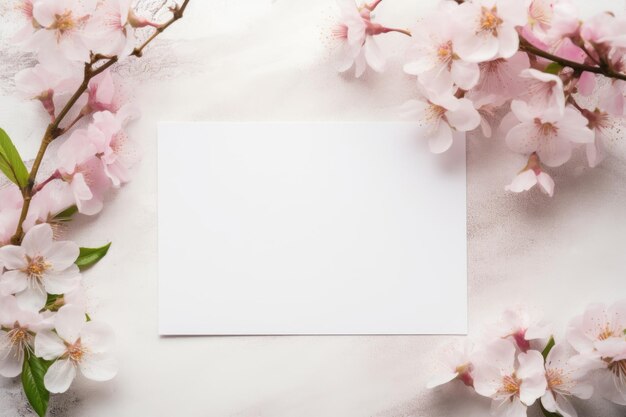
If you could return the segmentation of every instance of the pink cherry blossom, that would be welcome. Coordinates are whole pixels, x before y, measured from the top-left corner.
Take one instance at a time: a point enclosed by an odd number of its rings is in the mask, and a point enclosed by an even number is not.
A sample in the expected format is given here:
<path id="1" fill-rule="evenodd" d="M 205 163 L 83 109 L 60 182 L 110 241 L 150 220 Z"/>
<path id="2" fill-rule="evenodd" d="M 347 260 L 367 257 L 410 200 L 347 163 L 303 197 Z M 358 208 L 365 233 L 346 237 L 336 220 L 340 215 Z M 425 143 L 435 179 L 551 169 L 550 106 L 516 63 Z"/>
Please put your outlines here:
<path id="1" fill-rule="evenodd" d="M 448 24 L 450 16 L 457 12 L 458 5 L 453 2 L 443 2 L 437 12 L 430 16 L 412 32 L 413 40 L 413 46 L 409 52 L 410 60 L 404 67 L 404 71 L 413 75 L 417 75 L 420 83 L 424 88 L 431 89 L 438 92 L 451 91 L 455 85 L 464 90 L 469 90 L 477 84 L 480 76 L 478 64 L 466 62 L 460 59 L 454 48 L 454 36 L 455 32 L 452 26 Z"/>
<path id="2" fill-rule="evenodd" d="M 88 215 L 93 215 L 98 213 L 102 210 L 104 194 L 111 186 L 111 182 L 104 172 L 104 168 L 97 154 L 96 143 L 105 142 L 104 134 L 91 124 L 87 129 L 81 129 L 74 131 L 67 141 L 60 146 L 58 153 L 60 164 L 59 170 L 62 178 L 69 186 L 79 212 Z"/>
<path id="3" fill-rule="evenodd" d="M 426 138 L 428 139 L 430 148 L 433 153 L 442 153 L 448 150 L 452 145 L 454 138 L 465 139 L 465 132 L 473 130 L 480 125 L 481 117 L 471 101 L 466 98 L 458 98 L 449 93 L 438 95 L 431 91 L 425 91 L 423 97 L 418 100 L 411 100 L 404 104 L 405 115 L 418 121 L 426 130 Z"/>
<path id="4" fill-rule="evenodd" d="M 367 66 L 378 72 L 385 71 L 386 59 L 374 37 L 384 33 L 397 32 L 408 34 L 408 31 L 386 27 L 372 21 L 372 12 L 381 1 L 375 0 L 370 4 L 366 4 L 358 7 L 353 0 L 337 0 L 341 15 L 339 21 L 332 30 L 332 36 L 339 44 L 337 60 L 337 71 L 344 72 L 355 66 L 355 74 L 357 78 L 362 76 Z"/>
<path id="5" fill-rule="evenodd" d="M 47 360 L 55 360 L 44 376 L 45 387 L 52 393 L 61 393 L 68 390 L 78 370 L 87 378 L 96 381 L 106 381 L 111 379 L 117 374 L 117 365 L 115 359 L 108 353 L 114 342 L 113 330 L 107 325 L 93 321 L 87 322 L 84 310 L 76 306 L 69 305 L 61 308 L 57 314 L 55 321 L 55 332 L 45 330 L 37 333 L 34 343 L 36 355 Z"/>
<path id="6" fill-rule="evenodd" d="M 530 158 L 528 164 L 513 180 L 511 184 L 505 187 L 506 190 L 512 192 L 519 193 L 527 191 L 538 185 L 542 191 L 551 197 L 554 195 L 555 183 L 551 176 L 542 169 L 537 154 L 533 153 Z"/>
<path id="7" fill-rule="evenodd" d="M 547 32 L 546 40 L 550 43 L 557 43 L 566 37 L 577 38 L 580 34 L 580 30 L 581 22 L 578 10 L 574 3 L 570 0 L 558 0 L 553 6 L 553 12 L 551 26 Z"/>
<path id="8" fill-rule="evenodd" d="M 33 333 L 49 327 L 40 314 L 36 311 L 21 308 L 14 296 L 0 296 L 0 375 L 10 378 L 20 375 L 22 371 L 23 363 L 26 353 L 33 351 L 34 338 Z"/>
<path id="9" fill-rule="evenodd" d="M 519 38 L 516 27 L 526 25 L 528 20 L 528 2 L 524 0 L 475 0 L 461 4 L 456 15 L 459 28 L 455 42 L 456 50 L 461 58 L 470 62 L 482 62 L 491 60 L 495 58 L 511 58 L 519 49 Z"/>
<path id="10" fill-rule="evenodd" d="M 115 114 L 107 111 L 95 113 L 93 116 L 94 121 L 93 126 L 101 131 L 103 135 L 99 136 L 102 140 L 98 142 L 94 142 L 97 154 L 103 163 L 104 171 L 111 181 L 114 187 L 118 187 L 122 184 L 130 181 L 130 168 L 136 163 L 139 158 L 139 153 L 138 148 L 128 137 L 123 129 L 128 122 L 138 116 L 138 110 L 128 105 L 123 107 Z"/>
<path id="11" fill-rule="evenodd" d="M 588 144 L 594 142 L 594 133 L 587 127 L 588 121 L 579 111 L 568 105 L 562 115 L 560 109 L 552 108 L 539 114 L 536 109 L 531 109 L 526 102 L 515 100 L 510 107 L 520 123 L 509 131 L 506 137 L 508 147 L 515 152 L 526 154 L 536 152 L 540 160 L 549 167 L 556 167 L 562 165 L 570 159 L 572 152 L 573 144 Z"/>
<path id="12" fill-rule="evenodd" d="M 100 111 L 107 111 L 116 112 L 121 106 L 121 98 L 111 71 L 107 70 L 92 79 L 89 83 L 87 92 L 88 96 L 88 102 L 82 110 L 83 114 L 87 114 Z"/>
<path id="13" fill-rule="evenodd" d="M 57 220 L 56 216 L 74 204 L 74 197 L 69 188 L 62 181 L 60 172 L 56 171 L 52 176 L 53 180 L 49 182 L 33 196 L 27 217 L 24 223 L 24 229 L 27 230 L 38 224 L 47 223 L 52 227 L 55 238 L 61 237 L 66 219 Z"/>
<path id="14" fill-rule="evenodd" d="M 525 353 L 520 353 L 516 358 L 516 348 L 512 343 L 506 340 L 496 340 L 489 345 L 477 356 L 474 364 L 475 368 L 473 373 L 475 390 L 479 394 L 486 397 L 492 398 L 492 415 L 499 417 L 526 417 L 526 409 L 546 393 L 547 383 L 545 376 L 544 361 L 540 352 L 532 350 Z"/>
<path id="15" fill-rule="evenodd" d="M 47 294 L 60 294 L 75 289 L 79 283 L 81 277 L 75 262 L 79 254 L 79 247 L 74 242 L 53 242 L 53 230 L 48 224 L 41 224 L 30 229 L 26 234 L 20 246 L 8 245 L 0 248 L 0 260 L 7 270 L 0 278 L 0 290 L 4 294 L 16 294 L 17 299 L 21 306 L 27 306 L 37 311 L 45 305 Z"/>
<path id="16" fill-rule="evenodd" d="M 525 92 L 522 95 L 522 99 L 526 101 L 530 107 L 536 109 L 535 111 L 539 112 L 553 108 L 557 109 L 562 113 L 565 108 L 565 99 L 563 81 L 558 76 L 533 69 L 528 69 L 521 72 L 520 76 L 527 80 Z"/>
<path id="17" fill-rule="evenodd" d="M 530 62 L 527 54 L 520 52 L 507 59 L 498 59 L 486 62 L 480 64 L 480 69 L 481 75 L 475 90 L 484 95 L 491 95 L 506 100 L 516 97 L 526 89 L 523 81 L 519 76 L 522 72 L 530 67 Z"/>
<path id="18" fill-rule="evenodd" d="M 108 0 L 100 5 L 95 14 L 88 24 L 87 30 L 93 34 L 91 45 L 93 50 L 99 53 L 109 55 L 119 55 L 124 56 L 130 54 L 134 48 L 136 42 L 135 29 L 148 26 L 158 27 L 158 24 L 136 15 L 133 8 L 137 2 L 134 0 Z"/>
<path id="19" fill-rule="evenodd" d="M 522 352 L 526 352 L 531 349 L 531 341 L 537 340 L 548 339 L 551 335 L 551 327 L 546 323 L 531 317 L 530 313 L 524 308 L 507 309 L 503 314 L 500 322 L 496 324 L 495 329 L 499 338 L 507 338 L 513 341 Z"/>
<path id="20" fill-rule="evenodd" d="M 66 72 L 62 73 L 57 73 L 50 70 L 38 63 L 36 66 L 22 70 L 16 76 L 15 80 L 17 89 L 27 98 L 39 100 L 48 114 L 53 118 L 55 117 L 55 98 L 61 95 L 75 91 L 80 84 L 82 79 L 82 69 L 74 66 Z"/>
<path id="21" fill-rule="evenodd" d="M 550 28 L 553 15 L 553 9 L 555 0 L 533 0 L 529 7 L 529 23 L 532 29 L 544 32 Z"/>
<path id="22" fill-rule="evenodd" d="M 546 410 L 553 413 L 557 413 L 564 417 L 577 417 L 577 413 L 573 406 L 567 398 L 577 397 L 585 400 L 591 398 L 593 391 L 593 386 L 585 379 L 590 369 L 574 361 L 572 349 L 565 343 L 557 343 L 550 351 L 546 359 L 545 367 L 546 371 L 547 391 L 541 399 L 541 403 Z"/>
<path id="23" fill-rule="evenodd" d="M 51 68 L 64 69 L 66 64 L 59 57 L 69 61 L 87 62 L 90 58 L 90 52 L 88 46 L 88 36 L 84 29 L 95 8 L 94 2 L 77 0 L 66 0 L 62 2 L 55 0 L 35 0 L 33 4 L 33 17 L 41 28 L 36 30 L 26 44 L 29 49 L 38 53 L 39 61 Z"/>
<path id="24" fill-rule="evenodd" d="M 599 369 L 597 376 L 598 392 L 605 398 L 620 405 L 626 405 L 626 341 L 623 337 L 626 333 L 626 300 L 608 307 L 602 304 L 593 304 L 589 306 L 583 315 L 575 318 L 571 321 L 568 331 L 567 340 L 580 355 L 576 358 L 579 363 L 586 363 Z"/>
<path id="25" fill-rule="evenodd" d="M 463 345 L 456 344 L 448 346 L 442 353 L 440 365 L 440 370 L 437 376 L 427 384 L 427 388 L 431 389 L 447 383 L 457 379 L 461 381 L 468 386 L 473 386 L 473 379 L 471 374 L 473 370 L 473 366 L 471 360 L 473 349 L 473 345 L 466 341 Z"/>
<path id="26" fill-rule="evenodd" d="M 11 183 L 5 187 L 0 188 L 0 247 L 10 243 L 10 240 L 16 230 L 23 203 L 23 198 L 18 187 Z"/>

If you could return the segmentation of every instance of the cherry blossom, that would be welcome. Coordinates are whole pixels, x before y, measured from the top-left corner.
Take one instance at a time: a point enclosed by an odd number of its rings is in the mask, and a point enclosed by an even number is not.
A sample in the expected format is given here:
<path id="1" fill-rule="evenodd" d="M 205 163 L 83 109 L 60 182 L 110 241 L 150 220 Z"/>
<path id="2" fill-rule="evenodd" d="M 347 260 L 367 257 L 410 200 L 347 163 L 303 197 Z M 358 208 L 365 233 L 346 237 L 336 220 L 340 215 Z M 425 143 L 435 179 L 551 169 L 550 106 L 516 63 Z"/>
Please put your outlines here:
<path id="1" fill-rule="evenodd" d="M 48 114 L 53 118 L 55 117 L 55 98 L 59 95 L 66 94 L 75 90 L 81 82 L 80 77 L 82 71 L 78 68 L 74 67 L 69 71 L 62 74 L 51 71 L 41 64 L 38 64 L 34 67 L 25 69 L 16 74 L 15 80 L 17 89 L 27 98 L 39 100 Z"/>
<path id="2" fill-rule="evenodd" d="M 583 315 L 573 319 L 568 330 L 567 339 L 580 356 L 576 358 L 579 362 L 585 362 L 599 369 L 597 376 L 598 392 L 605 398 L 620 405 L 626 405 L 626 300 L 608 307 L 602 304 L 593 304 L 589 306 Z"/>
<path id="3" fill-rule="evenodd" d="M 134 10 L 136 1 L 132 0 L 109 0 L 101 4 L 87 26 L 87 31 L 93 34 L 93 40 L 90 44 L 93 50 L 97 51 L 102 54 L 126 56 L 130 54 L 136 45 L 135 29 L 148 26 L 159 27 L 157 24 L 137 15 Z"/>
<path id="4" fill-rule="evenodd" d="M 461 345 L 457 344 L 449 346 L 445 349 L 441 357 L 440 370 L 439 374 L 427 384 L 427 388 L 431 389 L 457 379 L 461 381 L 468 386 L 473 386 L 473 380 L 472 376 L 473 366 L 471 360 L 473 346 L 469 341 Z"/>
<path id="5" fill-rule="evenodd" d="M 528 154 L 536 152 L 540 160 L 549 167 L 556 167 L 562 165 L 571 158 L 573 144 L 588 144 L 594 142 L 594 134 L 588 127 L 588 121 L 582 114 L 571 106 L 567 106 L 562 115 L 560 109 L 554 108 L 541 112 L 536 109 L 530 108 L 528 104 L 522 101 L 515 100 L 510 107 L 520 123 L 511 129 L 506 136 L 506 141 L 510 149 L 517 153 Z"/>
<path id="6" fill-rule="evenodd" d="M 61 308 L 55 317 L 55 332 L 45 330 L 37 333 L 34 343 L 36 355 L 47 360 L 54 360 L 44 377 L 45 387 L 52 393 L 61 393 L 67 391 L 76 375 L 77 369 L 87 378 L 97 381 L 106 381 L 111 379 L 117 374 L 117 366 L 115 360 L 108 352 L 111 348 L 113 343 L 113 333 L 111 328 L 107 325 L 93 321 L 87 322 L 84 310 L 79 307 L 69 305 Z"/>
<path id="7" fill-rule="evenodd" d="M 46 302 L 47 294 L 61 294 L 74 289 L 78 286 L 81 278 L 77 267 L 74 263 L 79 256 L 79 248 L 74 242 L 53 242 L 53 231 L 49 224 L 42 224 L 33 227 L 26 233 L 21 246 L 8 245 L 0 248 L 0 261 L 7 270 L 0 278 L 0 292 L 5 295 L 15 294 L 20 306 L 38 310 L 42 308 Z"/>
<path id="8" fill-rule="evenodd" d="M 130 106 L 125 106 L 115 114 L 107 111 L 95 113 L 93 116 L 94 120 L 94 126 L 102 132 L 101 141 L 95 143 L 96 151 L 104 166 L 104 171 L 111 181 L 114 187 L 118 187 L 122 184 L 130 181 L 130 174 L 129 169 L 135 164 L 139 157 L 137 147 L 128 137 L 123 129 L 127 123 L 138 116 L 138 110 Z"/>
<path id="9" fill-rule="evenodd" d="M 531 341 L 544 339 L 548 339 L 551 335 L 551 326 L 543 321 L 532 318 L 527 309 L 521 308 L 509 309 L 504 312 L 500 321 L 495 327 L 498 336 L 502 338 L 510 338 L 522 352 L 526 352 L 531 349 Z"/>
<path id="10" fill-rule="evenodd" d="M 337 70 L 343 73 L 354 66 L 357 79 L 362 76 L 367 66 L 378 72 L 385 71 L 386 59 L 374 37 L 383 33 L 397 32 L 410 34 L 405 30 L 386 27 L 372 21 L 372 13 L 381 0 L 374 0 L 373 3 L 357 6 L 353 0 L 337 0 L 341 15 L 339 21 L 332 30 L 332 38 L 340 43 L 337 60 Z"/>
<path id="11" fill-rule="evenodd" d="M 461 58 L 470 62 L 479 62 L 488 61 L 495 58 L 509 58 L 516 54 L 519 47 L 519 39 L 516 27 L 525 25 L 528 20 L 528 5 L 526 0 L 475 0 L 461 4 L 456 15 L 456 19 L 459 26 L 455 43 L 456 50 Z"/>
<path id="12" fill-rule="evenodd" d="M 104 134 L 91 124 L 87 129 L 76 130 L 58 150 L 60 165 L 59 169 L 61 177 L 69 186 L 79 212 L 88 215 L 98 214 L 102 209 L 105 191 L 111 187 L 111 183 L 104 171 L 100 158 L 96 156 L 97 150 L 96 143 L 105 141 Z"/>
<path id="13" fill-rule="evenodd" d="M 532 350 L 525 353 L 520 353 L 516 358 L 516 347 L 508 340 L 496 340 L 484 349 L 474 362 L 475 368 L 473 373 L 475 390 L 479 394 L 486 397 L 492 398 L 492 415 L 500 417 L 521 417 L 526 416 L 526 409 L 545 394 L 547 386 L 543 356 L 537 351 Z"/>
<path id="14" fill-rule="evenodd" d="M 57 0 L 35 0 L 33 4 L 33 16 L 40 28 L 33 33 L 26 45 L 29 49 L 38 53 L 39 61 L 53 68 L 65 69 L 67 64 L 59 59 L 59 55 L 69 61 L 87 62 L 90 58 L 90 51 L 88 46 L 89 36 L 85 31 L 85 27 L 95 9 L 95 1 L 66 0 L 62 2 Z"/>
<path id="15" fill-rule="evenodd" d="M 505 187 L 506 190 L 517 193 L 527 191 L 538 185 L 544 193 L 551 197 L 554 195 L 555 183 L 551 176 L 542 169 L 539 159 L 536 153 L 532 153 L 530 157 L 527 165 L 513 180 L 511 184 Z"/>
<path id="16" fill-rule="evenodd" d="M 508 59 L 497 59 L 490 61 L 481 63 L 479 67 L 481 75 L 475 90 L 485 95 L 489 95 L 506 100 L 516 97 L 526 89 L 523 81 L 519 76 L 522 72 L 530 67 L 530 62 L 527 54 L 523 53 L 518 53 Z"/>
<path id="17" fill-rule="evenodd" d="M 448 150 L 452 145 L 454 138 L 464 139 L 466 132 L 473 130 L 481 124 L 481 117 L 471 101 L 466 98 L 458 98 L 450 93 L 438 95 L 431 91 L 425 91 L 423 97 L 418 100 L 411 100 L 403 105 L 406 116 L 417 120 L 426 130 L 426 135 L 431 151 L 435 153 L 442 153 Z"/>
<path id="18" fill-rule="evenodd" d="M 558 413 L 563 417 L 577 417 L 577 413 L 573 406 L 568 399 L 568 397 L 577 397 L 585 400 L 591 398 L 593 391 L 593 386 L 584 379 L 590 370 L 572 361 L 572 356 L 571 347 L 564 343 L 559 343 L 552 348 L 546 358 L 545 364 L 547 385 L 547 391 L 541 399 L 541 403 L 546 410 L 553 413 Z"/>
<path id="19" fill-rule="evenodd" d="M 82 114 L 88 114 L 93 112 L 106 111 L 116 112 L 121 106 L 119 93 L 117 89 L 111 71 L 104 71 L 104 72 L 95 77 L 89 82 L 87 94 L 88 94 L 88 102 L 82 110 Z"/>
<path id="20" fill-rule="evenodd" d="M 404 67 L 404 71 L 413 75 L 417 75 L 421 85 L 437 92 L 452 90 L 455 85 L 464 90 L 469 90 L 477 84 L 480 76 L 479 64 L 462 61 L 454 49 L 454 27 L 448 24 L 449 16 L 457 11 L 458 5 L 452 2 L 443 2 L 438 11 L 432 15 L 416 29 L 411 32 L 414 40 L 413 46 L 409 51 L 411 59 Z"/>
<path id="21" fill-rule="evenodd" d="M 14 296 L 0 296 L 0 375 L 11 378 L 17 376 L 21 373 L 25 354 L 33 351 L 34 333 L 47 327 L 48 323 L 45 322 L 42 316 L 35 311 L 26 310 L 21 308 Z"/>
<path id="22" fill-rule="evenodd" d="M 564 89 L 562 80 L 558 76 L 533 69 L 528 69 L 520 72 L 519 76 L 527 80 L 525 91 L 521 96 L 535 112 L 539 112 L 553 108 L 558 110 L 562 113 L 565 109 L 565 100 Z"/>

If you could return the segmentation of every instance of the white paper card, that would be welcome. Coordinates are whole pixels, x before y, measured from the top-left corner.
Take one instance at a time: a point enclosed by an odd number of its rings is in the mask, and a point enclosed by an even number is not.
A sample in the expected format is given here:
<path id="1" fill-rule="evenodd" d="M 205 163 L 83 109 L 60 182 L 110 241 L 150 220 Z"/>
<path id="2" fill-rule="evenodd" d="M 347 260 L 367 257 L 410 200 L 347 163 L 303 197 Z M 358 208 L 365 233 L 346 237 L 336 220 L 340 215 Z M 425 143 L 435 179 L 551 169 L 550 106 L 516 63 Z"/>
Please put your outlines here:
<path id="1" fill-rule="evenodd" d="M 160 335 L 360 334 L 463 334 L 467 331 L 465 150 L 462 145 L 443 157 L 430 154 L 414 125 L 403 123 L 163 123 L 159 125 L 159 317 Z"/>

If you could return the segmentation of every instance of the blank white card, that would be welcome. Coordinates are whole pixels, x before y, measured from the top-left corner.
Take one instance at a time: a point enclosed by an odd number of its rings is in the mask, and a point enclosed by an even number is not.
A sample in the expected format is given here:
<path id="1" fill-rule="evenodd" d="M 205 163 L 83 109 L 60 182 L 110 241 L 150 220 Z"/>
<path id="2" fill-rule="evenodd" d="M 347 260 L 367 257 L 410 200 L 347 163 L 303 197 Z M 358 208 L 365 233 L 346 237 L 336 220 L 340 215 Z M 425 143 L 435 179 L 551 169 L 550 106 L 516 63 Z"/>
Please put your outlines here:
<path id="1" fill-rule="evenodd" d="M 368 334 L 464 334 L 467 328 L 465 145 L 460 145 L 442 157 L 431 154 L 415 126 L 403 123 L 163 123 L 159 125 L 158 153 L 159 293 L 159 327 L 161 335 Z"/>

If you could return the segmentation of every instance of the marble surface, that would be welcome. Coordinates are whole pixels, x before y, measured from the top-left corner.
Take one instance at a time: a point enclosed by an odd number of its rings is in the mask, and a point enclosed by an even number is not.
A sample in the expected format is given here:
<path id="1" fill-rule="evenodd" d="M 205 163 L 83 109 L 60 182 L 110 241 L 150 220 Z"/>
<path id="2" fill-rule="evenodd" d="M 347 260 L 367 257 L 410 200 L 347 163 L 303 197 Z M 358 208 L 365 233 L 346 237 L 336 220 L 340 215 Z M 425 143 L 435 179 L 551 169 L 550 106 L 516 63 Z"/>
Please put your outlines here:
<path id="1" fill-rule="evenodd" d="M 225 337 L 159 338 L 157 334 L 156 121 L 165 120 L 397 120 L 397 106 L 416 92 L 413 81 L 401 73 L 403 39 L 390 34 L 384 41 L 392 56 L 387 74 L 368 73 L 362 80 L 336 74 L 329 62 L 326 34 L 335 9 L 331 0 L 192 0 L 185 20 L 168 31 L 140 60 L 129 60 L 117 69 L 129 85 L 128 93 L 142 109 L 143 117 L 129 132 L 144 148 L 144 158 L 132 183 L 110 196 L 104 211 L 98 217 L 79 220 L 67 233 L 85 246 L 114 242 L 109 257 L 86 275 L 94 317 L 111 323 L 117 330 L 117 350 L 122 370 L 113 382 L 101 384 L 79 379 L 68 393 L 51 399 L 50 416 L 186 417 L 401 417 L 486 416 L 489 404 L 455 384 L 430 392 L 424 388 L 441 348 L 450 343 L 451 337 Z M 579 160 L 556 172 L 557 194 L 551 201 L 537 192 L 519 196 L 505 193 L 503 187 L 524 160 L 506 151 L 499 136 L 490 140 L 471 136 L 468 149 L 469 330 L 474 335 L 506 307 L 523 303 L 543 312 L 561 326 L 592 301 L 612 302 L 626 295 L 626 222 L 623 218 L 626 207 L 626 138 L 615 138 L 611 156 L 601 167 L 589 172 Z M 14 137 L 25 154 L 33 156 L 46 120 L 36 104 L 23 102 L 15 94 L 11 77 L 31 59 L 7 44 L 12 21 L 5 17 L 0 18 L 0 124 Z M 435 1 L 385 0 L 377 13 L 379 19 L 399 27 L 407 26 Z M 17 380 L 0 379 L 0 417 L 32 416 Z M 581 416 L 617 417 L 626 414 L 626 409 L 596 399 L 578 406 Z M 621 0 L 577 1 L 586 15 L 606 9 L 624 9 Z"/>

